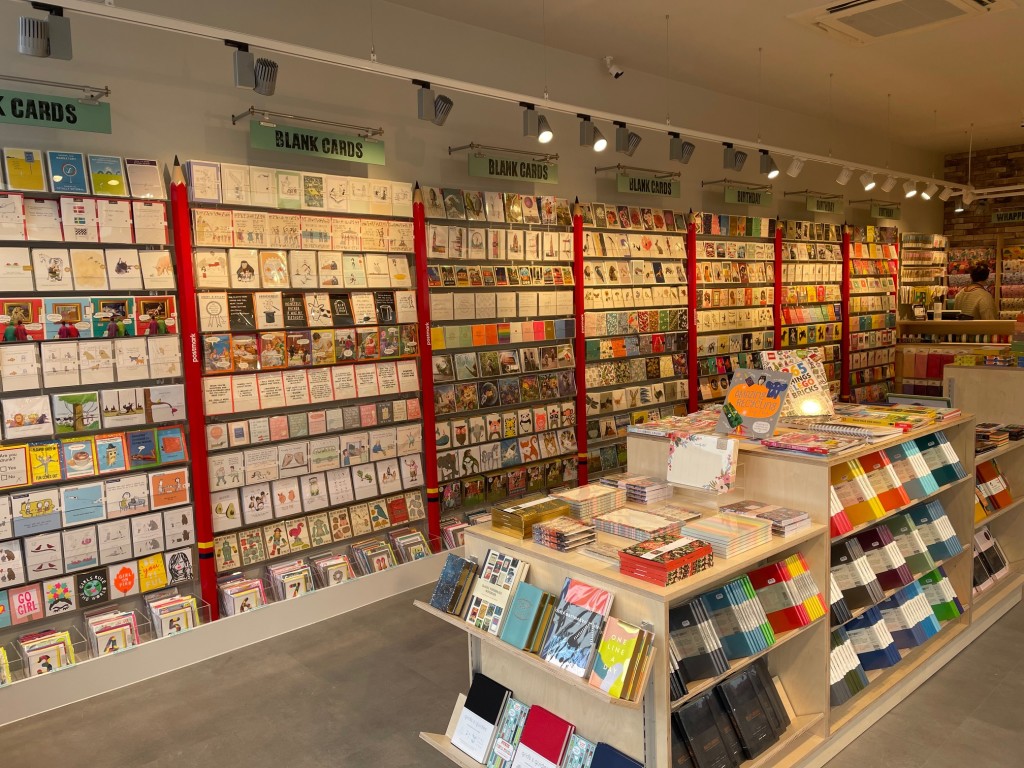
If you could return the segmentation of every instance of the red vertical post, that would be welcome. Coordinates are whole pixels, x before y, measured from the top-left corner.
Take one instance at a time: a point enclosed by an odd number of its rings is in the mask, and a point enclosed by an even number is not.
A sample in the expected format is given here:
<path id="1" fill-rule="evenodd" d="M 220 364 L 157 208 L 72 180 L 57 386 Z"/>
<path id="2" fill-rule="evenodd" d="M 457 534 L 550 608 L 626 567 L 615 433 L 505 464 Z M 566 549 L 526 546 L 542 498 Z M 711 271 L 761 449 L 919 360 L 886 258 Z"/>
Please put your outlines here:
<path id="1" fill-rule="evenodd" d="M 176 273 L 179 293 L 178 316 L 181 340 L 183 344 L 183 367 L 186 408 L 189 419 L 188 440 L 192 469 L 192 490 L 202 599 L 209 603 L 212 619 L 219 619 L 219 602 L 217 598 L 217 578 L 214 558 L 212 516 L 210 506 L 207 452 L 204 424 L 205 420 L 202 382 L 203 370 L 200 351 L 201 347 L 198 326 L 197 301 L 192 264 L 192 246 L 191 223 L 187 187 L 180 163 L 175 157 L 170 190 Z"/>
<path id="2" fill-rule="evenodd" d="M 851 262 L 851 231 L 849 225 L 844 225 L 843 229 L 842 250 L 842 272 L 841 291 L 842 313 L 842 331 L 840 341 L 840 400 L 846 402 L 850 400 L 851 387 L 850 380 L 850 339 L 851 329 L 849 308 L 851 288 L 850 284 Z"/>
<path id="3" fill-rule="evenodd" d="M 424 436 L 424 455 L 427 507 L 428 534 L 432 551 L 439 552 L 442 546 L 440 526 L 440 501 L 439 496 L 433 387 L 431 320 L 427 274 L 427 247 L 425 213 L 422 192 L 417 182 L 413 195 L 414 252 L 416 281 L 419 346 L 420 354 L 422 417 Z"/>
<path id="4" fill-rule="evenodd" d="M 697 335 L 697 238 L 696 215 L 691 209 L 688 220 L 686 247 L 687 257 L 687 273 L 688 289 L 687 293 L 688 323 L 687 362 L 689 395 L 688 412 L 692 413 L 698 409 L 699 385 L 697 348 L 698 344 Z"/>
<path id="5" fill-rule="evenodd" d="M 783 227 L 780 219 L 776 224 L 774 235 L 774 300 L 773 304 L 774 326 L 774 350 L 780 350 L 783 319 L 782 313 L 783 295 Z"/>
<path id="6" fill-rule="evenodd" d="M 582 209 L 576 197 L 573 213 L 573 265 L 575 333 L 574 340 L 576 397 L 576 435 L 578 452 L 577 461 L 577 482 L 580 486 L 588 484 L 589 473 L 588 461 L 586 386 L 586 342 L 584 328 L 585 307 L 584 302 L 584 238 Z"/>

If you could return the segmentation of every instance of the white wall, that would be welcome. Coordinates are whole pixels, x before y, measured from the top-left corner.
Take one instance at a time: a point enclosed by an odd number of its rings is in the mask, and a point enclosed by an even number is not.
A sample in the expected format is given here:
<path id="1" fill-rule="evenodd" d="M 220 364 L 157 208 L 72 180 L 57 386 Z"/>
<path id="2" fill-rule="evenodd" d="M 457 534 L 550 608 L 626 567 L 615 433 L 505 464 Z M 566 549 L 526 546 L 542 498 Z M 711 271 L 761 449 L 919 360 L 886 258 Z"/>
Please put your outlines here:
<path id="1" fill-rule="evenodd" d="M 295 158 L 248 149 L 247 126 L 231 126 L 230 115 L 254 104 L 278 111 L 384 127 L 388 159 L 386 168 L 330 163 L 339 173 L 421 181 L 425 184 L 530 191 L 531 185 L 468 178 L 464 153 L 449 158 L 448 147 L 471 142 L 532 149 L 537 144 L 521 136 L 521 111 L 517 106 L 456 94 L 453 113 L 443 128 L 415 119 L 415 89 L 411 84 L 276 56 L 281 66 L 276 96 L 267 98 L 232 87 L 231 50 L 214 42 L 71 14 L 76 58 L 71 63 L 18 56 L 13 42 L 17 15 L 29 12 L 27 4 L 0 1 L 0 26 L 8 40 L 0 54 L 0 73 L 111 86 L 114 134 L 107 136 L 46 129 L 0 128 L 3 145 L 90 150 L 157 158 L 169 163 L 173 156 L 323 169 L 327 161 Z M 595 178 L 594 165 L 625 164 L 683 171 L 682 196 L 664 207 L 809 219 L 801 198 L 783 198 L 786 190 L 844 191 L 852 199 L 867 198 L 854 179 L 845 190 L 834 183 L 836 169 L 809 164 L 796 181 L 783 175 L 775 181 L 776 204 L 756 210 L 722 203 L 720 188 L 702 191 L 700 180 L 722 179 L 721 146 L 701 143 L 689 167 L 668 163 L 667 137 L 642 131 L 643 144 L 632 159 L 608 151 L 599 155 L 578 146 L 578 124 L 574 117 L 550 116 L 557 137 L 547 150 L 560 153 L 560 185 L 538 185 L 535 193 L 622 202 L 612 175 Z M 544 54 L 540 45 L 452 22 L 382 2 L 374 2 L 374 38 L 379 61 L 530 94 L 543 102 Z M 596 60 L 553 50 L 546 55 L 550 98 L 650 120 L 663 120 L 668 109 L 675 125 L 757 139 L 757 109 L 755 104 L 636 72 L 613 81 Z M 369 4 L 360 2 L 245 0 L 118 0 L 119 6 L 182 18 L 361 57 L 369 56 Z M 763 106 L 760 120 L 764 142 L 820 153 L 884 166 L 890 151 L 886 138 L 792 113 Z M 904 204 L 901 227 L 909 231 L 942 231 L 941 202 Z M 942 170 L 941 158 L 909 147 L 892 147 L 892 168 L 927 175 Z M 757 155 L 752 150 L 744 172 L 729 177 L 758 183 Z M 867 223 L 866 208 L 848 208 L 846 215 L 819 220 Z M 607 137 L 613 139 L 612 126 L 600 126 Z"/>

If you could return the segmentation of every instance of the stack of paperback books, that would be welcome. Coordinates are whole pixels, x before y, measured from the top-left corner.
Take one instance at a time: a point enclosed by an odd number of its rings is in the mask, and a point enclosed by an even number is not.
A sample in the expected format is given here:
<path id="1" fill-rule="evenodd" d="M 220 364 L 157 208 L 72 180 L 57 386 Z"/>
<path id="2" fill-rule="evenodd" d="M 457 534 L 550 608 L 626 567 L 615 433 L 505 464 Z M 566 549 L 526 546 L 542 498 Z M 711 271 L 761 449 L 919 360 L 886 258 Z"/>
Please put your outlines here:
<path id="1" fill-rule="evenodd" d="M 918 579 L 918 584 L 920 584 L 936 618 L 941 622 L 949 621 L 960 617 L 963 613 L 963 608 L 943 568 L 941 567 L 925 574 Z"/>
<path id="2" fill-rule="evenodd" d="M 322 588 L 346 582 L 356 577 L 353 571 L 348 555 L 327 552 L 318 556 L 311 558 L 311 564 L 317 587 Z"/>
<path id="3" fill-rule="evenodd" d="M 696 519 L 684 524 L 680 532 L 684 535 L 693 537 L 709 542 L 713 547 L 715 556 L 725 558 L 734 557 L 757 547 L 771 543 L 773 523 L 766 519 L 748 517 L 722 512 L 717 515 Z"/>
<path id="4" fill-rule="evenodd" d="M 802 554 L 798 553 L 784 560 L 761 567 L 748 573 L 748 577 L 761 605 L 765 607 L 767 617 L 775 633 L 786 632 L 809 624 L 827 614 L 825 602 L 813 579 L 807 563 Z"/>
<path id="5" fill-rule="evenodd" d="M 86 617 L 86 624 L 87 636 L 93 657 L 110 654 L 141 644 L 136 617 L 134 611 L 124 611 L 113 609 Z"/>
<path id="6" fill-rule="evenodd" d="M 940 625 L 920 585 L 913 582 L 883 602 L 878 606 L 897 647 L 901 649 L 909 649 L 920 645 L 939 631 Z"/>
<path id="7" fill-rule="evenodd" d="M 849 609 L 853 611 L 875 605 L 885 597 L 884 592 L 861 547 L 856 538 L 850 538 L 833 545 L 831 549 L 831 571 Z"/>
<path id="8" fill-rule="evenodd" d="M 669 610 L 670 651 L 678 670 L 676 677 L 677 687 L 671 698 L 677 699 L 686 694 L 686 686 L 694 681 L 716 677 L 728 671 L 729 663 L 718 635 L 702 600 L 698 598 Z"/>
<path id="9" fill-rule="evenodd" d="M 990 423 L 986 422 L 977 424 L 975 430 L 975 450 L 977 455 L 1000 447 L 1007 444 L 1012 439 L 1018 440 L 1024 437 L 1024 430 L 1020 431 L 1014 430 L 1016 437 L 1012 437 L 1010 429 L 998 423 Z"/>
<path id="10" fill-rule="evenodd" d="M 754 655 L 765 650 L 776 642 L 775 634 L 748 576 L 744 576 L 700 596 L 720 638 L 723 648 L 728 659 L 736 659 Z"/>
<path id="11" fill-rule="evenodd" d="M 147 600 L 154 630 L 158 637 L 164 637 L 193 629 L 200 625 L 200 618 L 197 599 L 192 595 L 178 595 L 174 589 L 147 596 Z"/>
<path id="12" fill-rule="evenodd" d="M 932 500 L 926 504 L 916 505 L 906 512 L 914 523 L 932 558 L 936 561 L 943 561 L 960 553 L 963 547 L 944 510 L 941 503 L 937 500 Z"/>
<path id="13" fill-rule="evenodd" d="M 619 508 L 626 502 L 626 491 L 619 488 L 615 488 L 600 484 L 591 484 L 556 492 L 550 494 L 555 498 L 565 502 L 571 510 L 574 517 L 579 520 L 590 521 L 600 515 Z"/>
<path id="14" fill-rule="evenodd" d="M 628 474 L 621 474 L 602 477 L 599 482 L 604 485 L 616 487 L 625 491 L 627 500 L 639 504 L 650 504 L 671 498 L 673 494 L 672 487 L 666 482 L 648 476 Z"/>
<path id="15" fill-rule="evenodd" d="M 533 541 L 549 548 L 564 552 L 573 550 L 596 542 L 596 534 L 594 526 L 573 518 L 561 517 L 553 520 L 534 524 L 532 533 Z"/>
<path id="16" fill-rule="evenodd" d="M 882 589 L 886 591 L 902 587 L 913 582 L 914 577 L 892 535 L 887 526 L 881 525 L 854 535 L 865 554 L 869 565 L 875 574 Z"/>
<path id="17" fill-rule="evenodd" d="M 295 560 L 266 566 L 267 581 L 275 600 L 279 601 L 297 598 L 314 590 L 311 568 L 304 559 L 300 558 Z"/>
<path id="18" fill-rule="evenodd" d="M 728 504 L 720 508 L 720 511 L 747 517 L 754 517 L 770 521 L 772 525 L 772 531 L 774 535 L 785 537 L 810 526 L 811 522 L 807 513 L 754 500 L 747 500 L 739 502 Z"/>
<path id="19" fill-rule="evenodd" d="M 470 559 L 466 559 L 454 554 L 448 554 L 440 576 L 429 602 L 431 606 L 440 611 L 450 614 L 461 616 L 465 608 L 477 568 L 476 562 Z"/>
<path id="20" fill-rule="evenodd" d="M 219 586 L 220 601 L 222 614 L 229 616 L 244 613 L 263 607 L 267 602 L 263 580 L 246 578 L 238 574 L 233 574 L 222 579 Z"/>
<path id="21" fill-rule="evenodd" d="M 830 669 L 830 705 L 835 707 L 846 702 L 866 687 L 869 681 L 851 640 L 846 630 L 841 626 L 833 630 L 831 634 Z"/>
<path id="22" fill-rule="evenodd" d="M 764 660 L 759 660 L 747 668 L 727 678 L 713 689 L 694 698 L 672 714 L 672 765 L 735 767 L 759 756 L 779 741 L 790 724 L 790 717 Z"/>
<path id="23" fill-rule="evenodd" d="M 654 633 L 612 617 L 607 617 L 589 677 L 589 685 L 605 692 L 612 698 L 633 701 L 643 689 L 651 663 Z"/>
<path id="24" fill-rule="evenodd" d="M 549 496 L 526 501 L 518 500 L 514 503 L 494 506 L 491 510 L 491 524 L 494 529 L 511 536 L 522 539 L 526 539 L 532 537 L 532 527 L 535 523 L 553 519 L 557 517 L 570 515 L 572 509 L 565 501 Z"/>
<path id="25" fill-rule="evenodd" d="M 594 518 L 594 524 L 597 531 L 638 541 L 644 541 L 653 537 L 678 535 L 683 521 L 663 516 L 654 512 L 648 512 L 626 508 L 622 508 Z"/>
<path id="26" fill-rule="evenodd" d="M 688 537 L 680 537 L 672 535 L 658 535 L 620 551 L 619 556 L 621 573 L 661 586 L 667 586 L 710 568 L 714 565 L 714 553 L 712 547 L 708 542 Z"/>
<path id="27" fill-rule="evenodd" d="M 70 632 L 47 629 L 21 636 L 18 640 L 20 651 L 26 665 L 24 671 L 26 678 L 39 676 L 75 664 L 76 656 Z"/>
<path id="28" fill-rule="evenodd" d="M 871 607 L 865 613 L 846 624 L 845 628 L 864 670 L 882 669 L 893 666 L 901 660 L 901 655 L 878 607 Z"/>

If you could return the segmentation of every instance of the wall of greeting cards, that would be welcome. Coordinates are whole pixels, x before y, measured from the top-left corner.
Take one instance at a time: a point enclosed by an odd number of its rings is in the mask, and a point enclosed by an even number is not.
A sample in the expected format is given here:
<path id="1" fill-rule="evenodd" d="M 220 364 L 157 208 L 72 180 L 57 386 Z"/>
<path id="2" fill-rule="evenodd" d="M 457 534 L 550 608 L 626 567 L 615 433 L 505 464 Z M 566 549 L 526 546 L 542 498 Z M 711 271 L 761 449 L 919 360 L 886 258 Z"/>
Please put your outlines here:
<path id="1" fill-rule="evenodd" d="M 854 402 L 864 402 L 884 400 L 887 393 L 895 390 L 895 371 L 897 304 L 897 281 L 899 250 L 899 234 L 896 227 L 853 227 L 849 258 L 849 321 L 851 354 L 856 349 L 857 358 L 852 357 L 849 371 L 850 395 Z M 862 341 L 867 343 L 867 347 L 860 346 Z"/>
<path id="2" fill-rule="evenodd" d="M 108 654 L 197 624 L 202 609 L 196 599 L 196 532 L 192 500 L 175 269 L 169 243 L 166 191 L 157 161 L 73 152 L 7 148 L 3 150 L 6 190 L 0 194 L 0 403 L 4 420 L 0 448 L 0 684 L 56 670 L 91 656 Z M 107 600 L 125 597 L 112 609 Z"/>
<path id="3" fill-rule="evenodd" d="M 219 592 L 222 612 L 232 614 L 392 567 L 430 553 L 421 524 L 425 517 L 417 310 L 413 264 L 412 186 L 407 184 L 193 160 L 187 164 L 194 250 L 192 254 L 201 344 L 207 459 L 216 569 L 222 576 Z"/>

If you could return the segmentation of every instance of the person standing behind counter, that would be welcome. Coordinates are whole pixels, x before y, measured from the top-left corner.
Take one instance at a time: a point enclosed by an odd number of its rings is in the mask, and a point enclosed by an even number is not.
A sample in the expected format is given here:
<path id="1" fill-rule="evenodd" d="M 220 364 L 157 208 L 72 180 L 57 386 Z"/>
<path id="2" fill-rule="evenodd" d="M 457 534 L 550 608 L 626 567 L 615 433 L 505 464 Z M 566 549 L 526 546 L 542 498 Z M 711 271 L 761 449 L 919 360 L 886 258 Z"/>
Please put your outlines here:
<path id="1" fill-rule="evenodd" d="M 971 273 L 972 284 L 958 293 L 954 301 L 954 309 L 974 320 L 993 320 L 998 319 L 994 297 L 984 286 L 990 274 L 989 268 L 984 265 L 979 265 L 972 268 Z"/>

